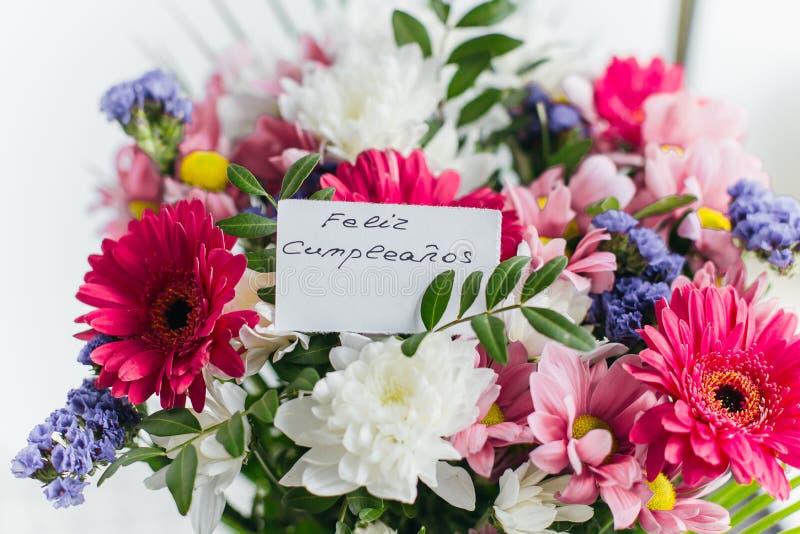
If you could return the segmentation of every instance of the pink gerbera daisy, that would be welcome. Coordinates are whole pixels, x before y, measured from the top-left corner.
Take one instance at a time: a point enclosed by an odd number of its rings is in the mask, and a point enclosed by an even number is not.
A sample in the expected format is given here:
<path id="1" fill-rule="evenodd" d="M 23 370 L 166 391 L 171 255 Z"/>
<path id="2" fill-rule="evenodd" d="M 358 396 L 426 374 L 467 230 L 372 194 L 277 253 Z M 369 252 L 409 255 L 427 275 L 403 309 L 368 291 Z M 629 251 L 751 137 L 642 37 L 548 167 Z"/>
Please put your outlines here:
<path id="1" fill-rule="evenodd" d="M 541 444 L 530 453 L 530 460 L 542 470 L 555 475 L 569 468 L 575 473 L 559 498 L 563 502 L 573 504 L 592 504 L 600 494 L 612 511 L 616 528 L 627 528 L 634 522 L 641 508 L 641 488 L 643 477 L 641 466 L 633 456 L 634 446 L 628 441 L 628 434 L 637 416 L 656 403 L 655 394 L 626 374 L 620 363 L 635 357 L 623 357 L 608 368 L 604 359 L 591 366 L 574 351 L 554 343 L 548 343 L 538 364 L 538 370 L 530 376 L 530 384 L 534 409 L 528 420 L 535 439 Z"/>
<path id="2" fill-rule="evenodd" d="M 471 468 L 480 475 L 487 478 L 491 476 L 495 461 L 495 449 L 517 444 L 533 442 L 533 437 L 527 423 L 527 418 L 533 409 L 529 386 L 529 377 L 536 368 L 536 364 L 528 362 L 528 355 L 523 343 L 515 342 L 508 345 L 509 359 L 507 365 L 501 365 L 488 358 L 484 349 L 479 347 L 478 367 L 490 368 L 497 373 L 496 381 L 486 390 L 479 400 L 479 412 L 478 421 L 452 438 L 454 446 L 467 460 Z"/>
<path id="3" fill-rule="evenodd" d="M 460 183 L 460 175 L 452 170 L 445 171 L 437 177 L 430 172 L 422 150 L 415 150 L 407 157 L 394 150 L 369 150 L 360 154 L 353 164 L 345 162 L 338 165 L 335 175 L 326 173 L 321 179 L 322 187 L 332 187 L 336 189 L 333 200 L 342 201 L 441 206 L 457 206 L 500 210 L 502 214 L 501 260 L 513 257 L 522 238 L 522 231 L 516 212 L 505 208 L 506 198 L 487 187 L 480 188 L 462 197 L 455 199 Z"/>
<path id="4" fill-rule="evenodd" d="M 640 356 L 646 366 L 625 366 L 632 375 L 669 396 L 673 402 L 659 405 L 645 412 L 632 429 L 630 437 L 635 443 L 648 445 L 646 468 L 652 479 L 667 466 L 680 466 L 685 484 L 695 486 L 717 477 L 730 467 L 737 482 L 748 483 L 754 478 L 771 495 L 784 499 L 789 496 L 789 485 L 780 462 L 800 467 L 800 335 L 796 335 L 797 317 L 789 312 L 777 311 L 762 324 L 757 326 L 754 311 L 733 287 L 719 288 L 711 285 L 703 288 L 687 285 L 674 290 L 670 305 L 664 299 L 656 305 L 658 329 L 648 326 L 640 332 L 648 347 Z"/>
<path id="5" fill-rule="evenodd" d="M 163 206 L 157 215 L 149 210 L 140 221 L 131 221 L 126 234 L 117 241 L 106 238 L 102 245 L 102 254 L 89 257 L 91 268 L 76 297 L 96 309 L 76 319 L 90 325 L 94 331 L 120 339 L 94 349 L 90 359 L 102 368 L 96 383 L 98 387 L 111 387 L 112 394 L 118 397 L 126 395 L 134 405 L 143 402 L 154 393 L 160 395 L 162 408 L 183 406 L 188 395 L 196 412 L 202 411 L 205 400 L 205 385 L 202 370 L 211 365 L 228 377 L 241 377 L 245 370 L 242 359 L 229 342 L 245 324 L 255 326 L 258 315 L 252 311 L 223 312 L 223 306 L 234 298 L 234 289 L 246 269 L 246 257 L 229 252 L 236 240 L 215 227 L 200 201 L 183 201 L 173 206 Z"/>

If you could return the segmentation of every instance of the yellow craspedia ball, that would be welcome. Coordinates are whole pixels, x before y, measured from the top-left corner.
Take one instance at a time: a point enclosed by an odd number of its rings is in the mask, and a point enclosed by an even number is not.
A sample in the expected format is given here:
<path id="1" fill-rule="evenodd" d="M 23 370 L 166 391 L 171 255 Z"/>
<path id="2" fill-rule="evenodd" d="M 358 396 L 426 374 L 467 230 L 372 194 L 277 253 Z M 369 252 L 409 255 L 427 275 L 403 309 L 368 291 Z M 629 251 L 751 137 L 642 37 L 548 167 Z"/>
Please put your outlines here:
<path id="1" fill-rule="evenodd" d="M 180 167 L 180 176 L 182 181 L 189 185 L 211 191 L 220 191 L 226 188 L 227 182 L 227 169 L 229 162 L 226 158 L 214 151 L 194 151 L 183 158 Z"/>

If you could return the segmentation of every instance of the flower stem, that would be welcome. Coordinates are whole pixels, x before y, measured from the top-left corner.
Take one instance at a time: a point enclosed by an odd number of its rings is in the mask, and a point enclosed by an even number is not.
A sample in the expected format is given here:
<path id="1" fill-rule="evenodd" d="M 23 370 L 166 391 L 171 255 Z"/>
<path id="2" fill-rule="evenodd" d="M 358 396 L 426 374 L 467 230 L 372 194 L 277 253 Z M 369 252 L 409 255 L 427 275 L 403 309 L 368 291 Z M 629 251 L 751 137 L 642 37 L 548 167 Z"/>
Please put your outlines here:
<path id="1" fill-rule="evenodd" d="M 501 308 L 478 313 L 473 315 L 460 318 L 452 321 L 440 327 L 435 330 L 437 332 L 443 331 L 456 325 L 461 323 L 470 321 L 474 318 L 481 315 L 492 315 L 521 308 L 524 305 L 520 303 L 508 306 Z"/>
<path id="2" fill-rule="evenodd" d="M 279 481 L 266 462 L 260 451 L 260 445 L 256 445 L 253 449 L 252 453 L 261 466 L 270 481 L 281 495 L 285 495 L 286 491 Z"/>

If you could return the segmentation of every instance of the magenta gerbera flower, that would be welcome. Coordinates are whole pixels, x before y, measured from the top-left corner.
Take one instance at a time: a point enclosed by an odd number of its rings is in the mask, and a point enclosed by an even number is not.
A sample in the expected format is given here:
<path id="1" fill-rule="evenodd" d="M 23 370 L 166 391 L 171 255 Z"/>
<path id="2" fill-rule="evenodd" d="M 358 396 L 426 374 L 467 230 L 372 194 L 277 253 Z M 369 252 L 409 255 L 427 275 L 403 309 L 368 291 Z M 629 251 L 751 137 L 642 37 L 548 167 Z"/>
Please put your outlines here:
<path id="1" fill-rule="evenodd" d="M 163 408 L 183 406 L 188 395 L 195 411 L 202 411 L 205 400 L 205 384 L 202 372 L 209 364 L 228 377 L 241 377 L 245 370 L 243 360 L 230 343 L 244 324 L 255 326 L 258 315 L 252 311 L 223 312 L 224 305 L 233 299 L 235 287 L 246 269 L 246 257 L 229 252 L 236 240 L 217 229 L 200 201 L 183 201 L 173 206 L 162 206 L 158 214 L 148 211 L 140 221 L 131 221 L 126 234 L 117 241 L 106 238 L 102 245 L 102 254 L 89 256 L 91 269 L 76 297 L 96 309 L 76 319 L 91 326 L 93 330 L 119 339 L 96 348 L 91 354 L 92 361 L 101 367 L 96 387 L 110 387 L 114 397 L 128 396 L 134 404 L 142 403 L 154 393 L 160 396 Z"/>
<path id="2" fill-rule="evenodd" d="M 670 305 L 663 299 L 656 307 L 658 329 L 648 326 L 640 333 L 649 347 L 640 354 L 645 367 L 625 366 L 631 374 L 669 396 L 671 402 L 651 408 L 637 421 L 630 434 L 631 441 L 648 445 L 646 469 L 651 480 L 667 468 L 681 466 L 683 481 L 691 487 L 720 476 L 729 466 L 737 482 L 747 483 L 754 479 L 772 495 L 784 499 L 789 495 L 789 485 L 780 462 L 800 467 L 800 335 L 796 335 L 797 317 L 779 310 L 759 326 L 753 310 L 733 287 L 719 288 L 712 286 L 701 288 L 687 285 L 674 290 Z"/>
<path id="3" fill-rule="evenodd" d="M 501 259 L 506 259 L 515 255 L 522 238 L 522 229 L 516 211 L 512 208 L 507 209 L 505 196 L 487 187 L 477 189 L 464 196 L 456 199 L 460 183 L 460 175 L 452 170 L 443 171 L 438 177 L 433 175 L 429 169 L 423 152 L 419 150 L 412 151 L 407 158 L 395 150 L 367 150 L 358 156 L 355 163 L 340 163 L 335 174 L 324 174 L 321 179 L 322 187 L 335 187 L 334 200 L 341 201 L 440 206 L 453 206 L 494 209 L 502 212 Z"/>

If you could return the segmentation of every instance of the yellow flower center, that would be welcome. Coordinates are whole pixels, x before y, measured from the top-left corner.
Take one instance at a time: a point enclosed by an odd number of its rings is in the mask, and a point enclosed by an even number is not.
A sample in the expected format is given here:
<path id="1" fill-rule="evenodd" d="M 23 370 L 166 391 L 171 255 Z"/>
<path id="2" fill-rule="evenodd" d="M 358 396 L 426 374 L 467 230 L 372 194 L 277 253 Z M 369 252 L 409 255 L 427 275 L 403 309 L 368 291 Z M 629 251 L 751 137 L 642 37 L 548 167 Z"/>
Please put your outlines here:
<path id="1" fill-rule="evenodd" d="M 652 482 L 647 480 L 647 485 L 654 494 L 652 498 L 647 502 L 646 507 L 650 510 L 662 510 L 666 511 L 674 509 L 676 502 L 676 494 L 674 486 L 670 481 L 663 473 L 660 473 Z"/>
<path id="2" fill-rule="evenodd" d="M 574 219 L 569 222 L 564 231 L 564 239 L 570 240 L 580 235 L 580 232 L 577 221 L 578 220 Z"/>
<path id="3" fill-rule="evenodd" d="M 612 446 L 608 456 L 605 461 L 609 460 L 611 456 L 619 450 L 619 443 L 610 426 L 604 421 L 599 418 L 588 414 L 584 414 L 576 418 L 573 424 L 572 433 L 574 439 L 580 439 L 587 435 L 592 430 L 600 429 L 608 431 L 612 438 Z"/>
<path id="4" fill-rule="evenodd" d="M 487 426 L 491 426 L 505 422 L 504 414 L 500 408 L 496 403 L 493 403 L 485 416 L 481 421 L 481 423 Z"/>
<path id="5" fill-rule="evenodd" d="M 719 211 L 706 207 L 702 207 L 697 210 L 697 214 L 703 228 L 715 230 L 722 230 L 730 232 L 731 230 L 731 223 L 729 219 Z"/>
<path id="6" fill-rule="evenodd" d="M 211 191 L 221 191 L 227 186 L 227 169 L 229 162 L 226 158 L 214 151 L 194 151 L 183 158 L 180 167 L 180 175 L 183 182 L 189 185 Z"/>
<path id="7" fill-rule="evenodd" d="M 543 196 L 537 198 L 537 202 L 539 209 L 544 209 L 547 203 L 548 199 L 547 197 Z"/>
<path id="8" fill-rule="evenodd" d="M 406 399 L 411 395 L 411 391 L 406 385 L 394 380 L 392 380 L 385 385 L 381 392 L 380 399 L 382 405 L 387 406 L 385 405 L 395 404 L 402 405 Z"/>
<path id="9" fill-rule="evenodd" d="M 149 201 L 135 200 L 129 203 L 128 207 L 130 215 L 135 219 L 140 220 L 143 216 L 145 211 L 149 209 L 156 213 L 158 212 L 159 207 L 158 203 L 153 202 Z"/>
<path id="10" fill-rule="evenodd" d="M 661 146 L 661 151 L 667 153 L 665 152 L 673 151 L 679 154 L 679 155 L 683 155 L 684 153 L 683 149 L 680 146 L 674 145 L 665 144 Z"/>

